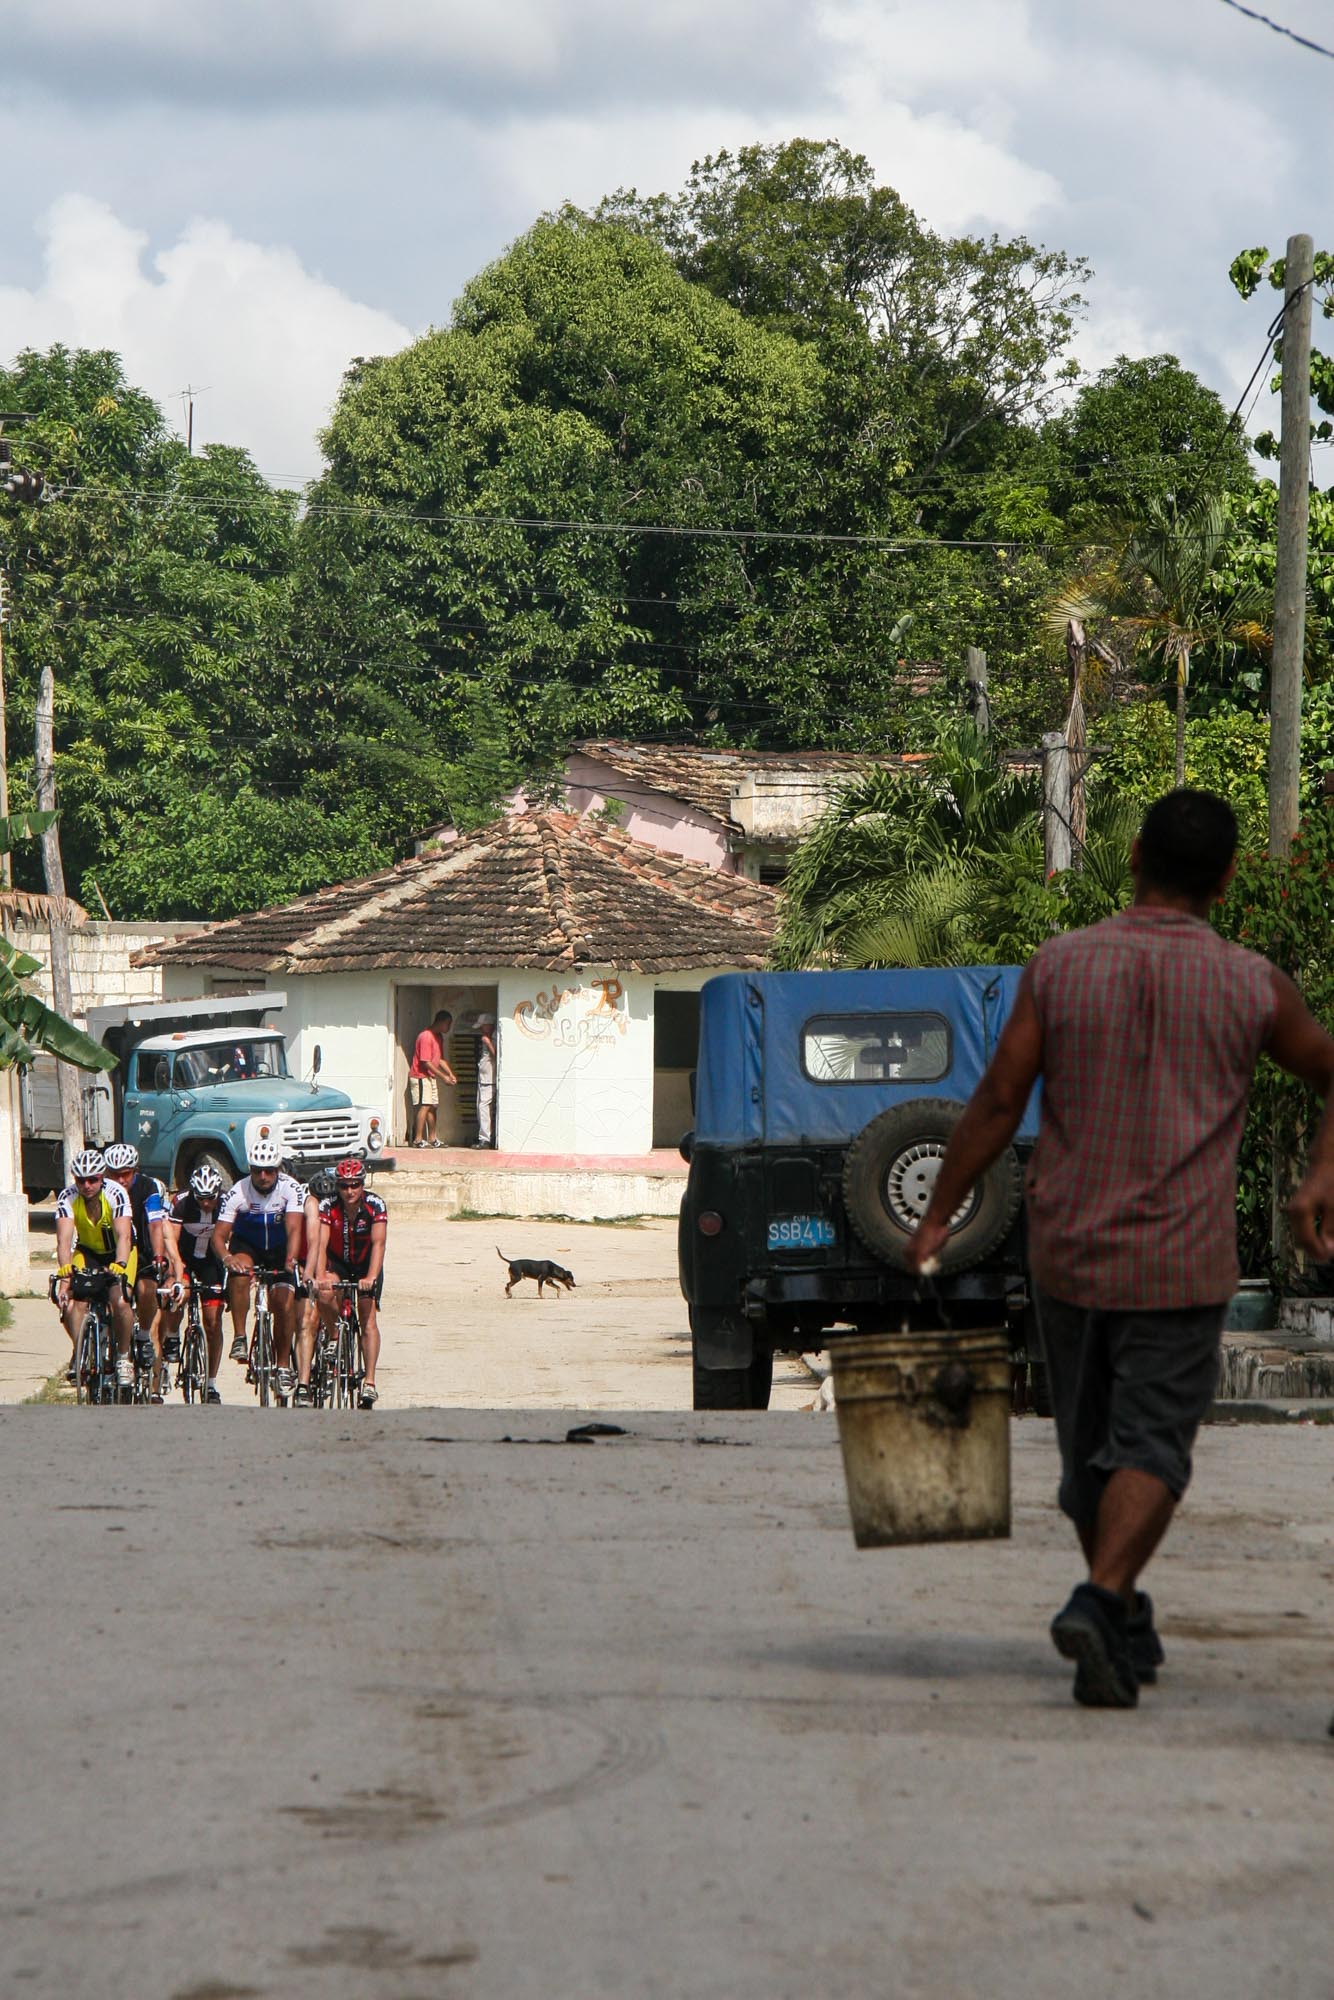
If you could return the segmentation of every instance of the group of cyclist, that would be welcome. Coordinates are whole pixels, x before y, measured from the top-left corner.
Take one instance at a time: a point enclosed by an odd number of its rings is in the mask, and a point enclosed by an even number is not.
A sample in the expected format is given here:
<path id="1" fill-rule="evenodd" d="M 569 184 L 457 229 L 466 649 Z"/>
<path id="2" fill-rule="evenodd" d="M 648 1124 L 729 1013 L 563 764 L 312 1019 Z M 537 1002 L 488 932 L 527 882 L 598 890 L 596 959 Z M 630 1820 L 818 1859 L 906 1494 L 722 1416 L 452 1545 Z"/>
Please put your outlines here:
<path id="1" fill-rule="evenodd" d="M 358 1406 L 374 1408 L 380 1341 L 378 1314 L 387 1228 L 386 1204 L 367 1188 L 364 1161 L 350 1157 L 304 1184 L 287 1171 L 272 1139 L 256 1138 L 247 1151 L 248 1174 L 226 1190 L 217 1168 L 202 1162 L 191 1172 L 188 1187 L 173 1198 L 159 1180 L 141 1170 L 137 1148 L 125 1142 L 79 1152 L 72 1161 L 72 1183 L 61 1194 L 56 1207 L 57 1269 L 52 1291 L 73 1346 L 69 1380 L 75 1381 L 86 1305 L 74 1276 L 80 1271 L 105 1271 L 111 1278 L 108 1301 L 116 1344 L 117 1382 L 124 1391 L 134 1385 L 136 1365 L 153 1373 L 153 1401 L 160 1402 L 164 1366 L 180 1365 L 182 1321 L 192 1288 L 197 1293 L 208 1355 L 207 1403 L 220 1404 L 224 1300 L 232 1320 L 231 1360 L 247 1365 L 251 1353 L 247 1329 L 255 1273 L 266 1274 L 272 1310 L 278 1400 L 307 1406 L 318 1329 L 334 1329 L 336 1284 L 355 1285 L 360 1318 L 362 1359 Z"/>

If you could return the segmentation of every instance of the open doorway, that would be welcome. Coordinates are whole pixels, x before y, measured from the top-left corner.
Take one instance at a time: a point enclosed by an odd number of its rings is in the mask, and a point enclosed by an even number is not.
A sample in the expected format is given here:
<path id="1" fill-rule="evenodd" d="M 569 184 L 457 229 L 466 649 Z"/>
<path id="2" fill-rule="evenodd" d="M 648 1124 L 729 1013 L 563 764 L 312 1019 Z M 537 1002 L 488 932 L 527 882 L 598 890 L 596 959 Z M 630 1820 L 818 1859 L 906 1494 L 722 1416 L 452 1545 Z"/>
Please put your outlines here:
<path id="1" fill-rule="evenodd" d="M 659 990 L 654 995 L 654 1049 L 652 1143 L 655 1148 L 674 1148 L 693 1123 L 689 1079 L 697 1061 L 699 1030 L 699 992 Z"/>
<path id="2" fill-rule="evenodd" d="M 398 982 L 395 993 L 394 1116 L 394 1144 L 407 1145 L 412 1133 L 412 1108 L 409 1101 L 409 1068 L 418 1034 L 430 1026 L 439 1008 L 447 1009 L 454 1017 L 443 1053 L 457 1079 L 457 1086 L 441 1088 L 437 1110 L 436 1135 L 443 1147 L 470 1145 L 476 1141 L 478 1128 L 478 1070 L 483 1024 L 489 1022 L 493 1039 L 498 995 L 495 985 L 434 985 Z"/>

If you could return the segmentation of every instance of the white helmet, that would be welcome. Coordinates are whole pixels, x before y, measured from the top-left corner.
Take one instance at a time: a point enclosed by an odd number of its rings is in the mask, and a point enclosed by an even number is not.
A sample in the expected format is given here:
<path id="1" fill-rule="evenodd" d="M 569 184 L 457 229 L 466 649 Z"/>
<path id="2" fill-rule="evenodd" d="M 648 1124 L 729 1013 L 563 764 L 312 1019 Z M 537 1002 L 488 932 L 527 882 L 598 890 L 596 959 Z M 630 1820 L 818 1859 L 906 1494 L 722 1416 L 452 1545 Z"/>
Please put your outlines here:
<path id="1" fill-rule="evenodd" d="M 106 1169 L 114 1173 L 138 1167 L 140 1158 L 137 1148 L 127 1142 L 117 1142 L 107 1148 L 104 1156 Z"/>
<path id="2" fill-rule="evenodd" d="M 250 1143 L 247 1152 L 248 1165 L 252 1167 L 281 1169 L 282 1157 L 279 1147 L 272 1139 L 258 1138 Z"/>
<path id="3" fill-rule="evenodd" d="M 106 1162 L 101 1151 L 94 1148 L 87 1148 L 74 1155 L 71 1164 L 72 1175 L 76 1178 L 90 1178 L 104 1175 Z"/>
<path id="4" fill-rule="evenodd" d="M 223 1187 L 222 1177 L 213 1166 L 206 1162 L 197 1166 L 190 1175 L 189 1184 L 191 1190 L 199 1199 L 216 1199 L 221 1195 Z"/>

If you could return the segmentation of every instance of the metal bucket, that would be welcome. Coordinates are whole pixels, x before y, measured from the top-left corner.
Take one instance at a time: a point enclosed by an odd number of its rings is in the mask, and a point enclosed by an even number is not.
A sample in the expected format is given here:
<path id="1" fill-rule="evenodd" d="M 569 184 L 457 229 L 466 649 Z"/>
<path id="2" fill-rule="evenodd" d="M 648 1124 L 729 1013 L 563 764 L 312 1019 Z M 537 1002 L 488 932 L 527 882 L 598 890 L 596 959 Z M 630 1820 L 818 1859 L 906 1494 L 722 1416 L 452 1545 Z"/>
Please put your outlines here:
<path id="1" fill-rule="evenodd" d="M 837 1419 L 854 1534 L 858 1548 L 1009 1536 L 1011 1371 L 1009 1341 L 1003 1328 L 958 1332 L 909 1332 L 831 1340 L 830 1347 Z"/>

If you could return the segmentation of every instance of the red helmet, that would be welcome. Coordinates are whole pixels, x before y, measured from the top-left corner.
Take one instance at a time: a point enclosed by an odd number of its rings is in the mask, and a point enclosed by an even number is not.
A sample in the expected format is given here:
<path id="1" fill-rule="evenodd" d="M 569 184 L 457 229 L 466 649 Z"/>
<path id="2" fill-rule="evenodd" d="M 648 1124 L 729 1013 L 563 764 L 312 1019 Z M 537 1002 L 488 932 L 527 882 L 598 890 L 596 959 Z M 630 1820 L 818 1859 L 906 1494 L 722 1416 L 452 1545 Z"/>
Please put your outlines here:
<path id="1" fill-rule="evenodd" d="M 335 1171 L 339 1189 L 364 1185 L 366 1177 L 364 1162 L 356 1158 L 348 1158 L 339 1162 Z"/>

